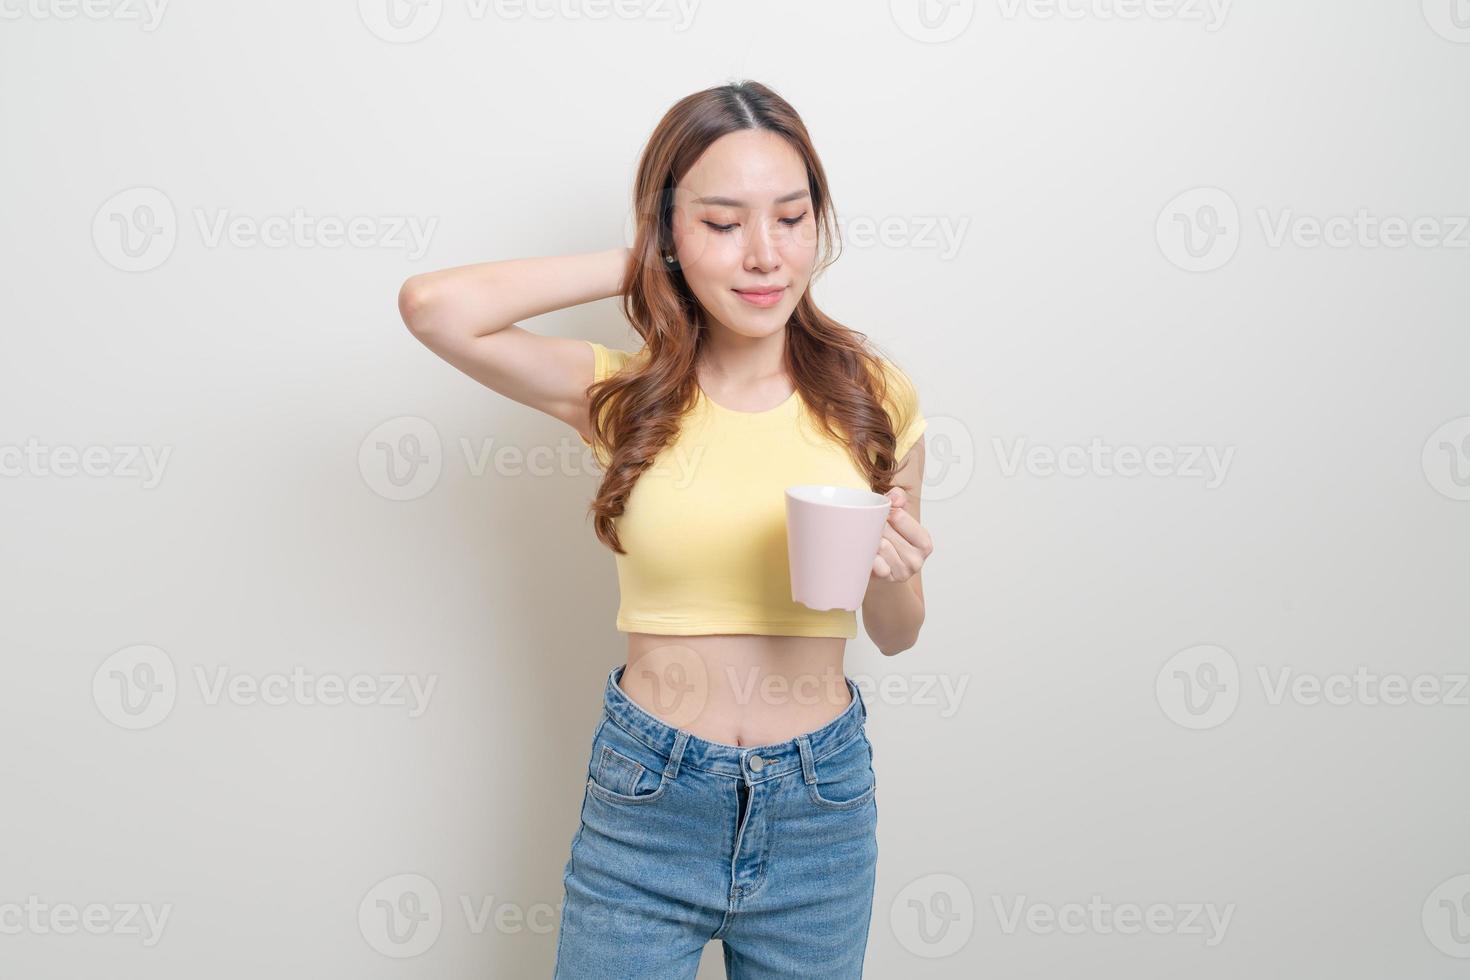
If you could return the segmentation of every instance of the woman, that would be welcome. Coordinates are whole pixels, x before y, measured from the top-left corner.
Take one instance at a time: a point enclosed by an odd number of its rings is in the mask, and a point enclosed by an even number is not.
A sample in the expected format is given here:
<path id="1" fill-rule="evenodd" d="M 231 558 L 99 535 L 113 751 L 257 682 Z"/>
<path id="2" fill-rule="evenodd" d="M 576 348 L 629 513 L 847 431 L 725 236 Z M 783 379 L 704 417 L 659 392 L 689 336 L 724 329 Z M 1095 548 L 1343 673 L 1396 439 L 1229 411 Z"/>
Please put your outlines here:
<path id="1" fill-rule="evenodd" d="M 581 824 L 571 844 L 555 972 L 557 978 L 693 978 L 705 943 L 721 937 L 730 978 L 860 978 L 872 909 L 876 855 L 876 783 L 861 694 L 842 669 L 845 641 L 857 635 L 854 611 L 810 609 L 790 599 L 785 533 L 785 486 L 827 482 L 887 493 L 893 501 L 862 603 L 864 628 L 885 656 L 913 647 L 925 614 L 920 570 L 933 545 L 919 518 L 924 423 L 912 385 L 898 368 L 816 307 L 808 283 L 832 262 L 833 214 L 827 181 L 804 126 L 792 107 L 766 86 L 748 81 L 694 93 L 669 109 L 641 155 L 635 186 L 637 233 L 632 249 L 484 263 L 413 276 L 401 288 L 400 311 L 417 338 L 446 361 L 501 394 L 567 422 L 591 448 L 605 472 L 591 509 L 598 538 L 615 552 L 621 592 L 617 629 L 627 633 L 627 662 L 609 672 L 589 763 Z M 638 352 L 530 333 L 513 321 L 616 294 L 644 343 Z"/>

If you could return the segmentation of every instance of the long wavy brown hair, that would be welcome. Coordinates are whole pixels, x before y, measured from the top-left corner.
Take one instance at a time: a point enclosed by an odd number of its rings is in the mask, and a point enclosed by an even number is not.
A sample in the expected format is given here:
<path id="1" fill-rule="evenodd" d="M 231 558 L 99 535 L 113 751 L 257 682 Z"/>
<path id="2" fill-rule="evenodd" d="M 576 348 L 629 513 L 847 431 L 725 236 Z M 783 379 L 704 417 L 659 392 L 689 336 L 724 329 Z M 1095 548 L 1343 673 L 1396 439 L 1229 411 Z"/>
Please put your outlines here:
<path id="1" fill-rule="evenodd" d="M 708 338 L 706 313 L 676 268 L 668 267 L 661 255 L 675 252 L 672 225 L 674 190 L 681 178 L 712 143 L 734 130 L 763 129 L 781 135 L 805 161 L 818 237 L 819 255 L 811 281 L 834 262 L 841 249 L 833 250 L 835 215 L 825 174 L 804 124 L 790 104 L 764 84 L 746 81 L 714 87 L 686 96 L 672 106 L 657 125 L 641 155 L 633 191 L 636 234 L 630 262 L 621 287 L 623 312 L 645 343 L 646 356 L 588 389 L 592 444 L 605 452 L 609 462 L 590 510 L 598 539 L 618 554 L 626 554 L 614 525 L 639 477 L 677 436 L 682 418 L 699 396 L 695 365 Z M 896 469 L 896 433 L 884 405 L 890 398 L 879 354 L 869 345 L 866 335 L 837 322 L 817 308 L 808 286 L 787 323 L 785 369 L 824 435 L 843 442 L 874 492 L 887 493 Z"/>

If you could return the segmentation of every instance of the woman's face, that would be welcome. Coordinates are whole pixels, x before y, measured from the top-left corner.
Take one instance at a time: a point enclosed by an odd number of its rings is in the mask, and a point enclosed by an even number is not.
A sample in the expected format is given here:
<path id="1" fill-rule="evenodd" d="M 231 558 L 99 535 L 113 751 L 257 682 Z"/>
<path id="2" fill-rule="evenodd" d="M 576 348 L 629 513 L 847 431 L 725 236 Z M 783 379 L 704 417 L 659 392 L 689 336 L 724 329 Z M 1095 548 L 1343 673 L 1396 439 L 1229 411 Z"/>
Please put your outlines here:
<path id="1" fill-rule="evenodd" d="M 767 130 L 739 130 L 715 140 L 675 187 L 672 229 L 679 266 L 692 292 L 713 319 L 739 334 L 759 338 L 782 330 L 808 285 L 817 256 L 816 226 L 804 160 L 782 137 Z"/>

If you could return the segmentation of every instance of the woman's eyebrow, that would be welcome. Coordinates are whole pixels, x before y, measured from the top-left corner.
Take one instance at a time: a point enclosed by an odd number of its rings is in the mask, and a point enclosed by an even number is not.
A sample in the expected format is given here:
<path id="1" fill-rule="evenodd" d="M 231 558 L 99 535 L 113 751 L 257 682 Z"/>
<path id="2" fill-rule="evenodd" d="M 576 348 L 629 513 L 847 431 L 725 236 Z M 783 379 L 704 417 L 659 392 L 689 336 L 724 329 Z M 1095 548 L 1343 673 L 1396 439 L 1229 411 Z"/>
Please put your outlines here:
<path id="1" fill-rule="evenodd" d="M 746 202 L 722 196 L 707 196 L 694 199 L 694 204 L 707 204 L 740 208 L 749 207 Z M 801 189 L 784 195 L 775 199 L 773 203 L 779 204 L 809 196 L 808 189 Z"/>

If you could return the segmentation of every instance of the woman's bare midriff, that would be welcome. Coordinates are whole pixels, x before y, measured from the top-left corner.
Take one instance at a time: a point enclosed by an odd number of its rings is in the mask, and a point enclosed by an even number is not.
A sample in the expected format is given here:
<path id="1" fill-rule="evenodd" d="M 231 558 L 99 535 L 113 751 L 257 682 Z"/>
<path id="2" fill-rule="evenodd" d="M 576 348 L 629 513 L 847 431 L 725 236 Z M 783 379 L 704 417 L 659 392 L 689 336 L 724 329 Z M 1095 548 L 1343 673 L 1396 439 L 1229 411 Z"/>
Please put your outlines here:
<path id="1" fill-rule="evenodd" d="M 627 665 L 618 684 L 629 699 L 670 726 L 683 729 L 702 739 L 739 747 L 776 744 L 819 728 L 841 715 L 852 699 L 842 670 L 846 638 L 721 634 L 682 636 L 629 632 Z"/>

